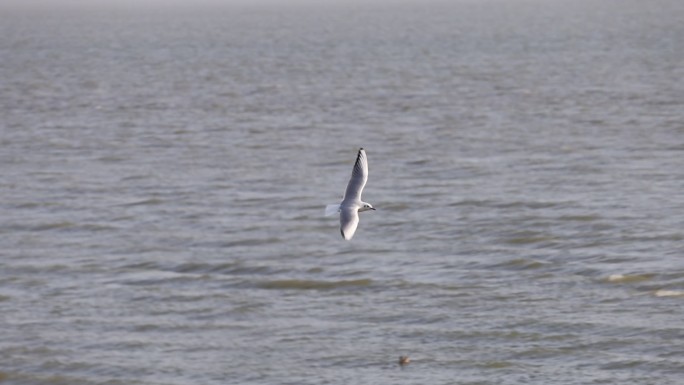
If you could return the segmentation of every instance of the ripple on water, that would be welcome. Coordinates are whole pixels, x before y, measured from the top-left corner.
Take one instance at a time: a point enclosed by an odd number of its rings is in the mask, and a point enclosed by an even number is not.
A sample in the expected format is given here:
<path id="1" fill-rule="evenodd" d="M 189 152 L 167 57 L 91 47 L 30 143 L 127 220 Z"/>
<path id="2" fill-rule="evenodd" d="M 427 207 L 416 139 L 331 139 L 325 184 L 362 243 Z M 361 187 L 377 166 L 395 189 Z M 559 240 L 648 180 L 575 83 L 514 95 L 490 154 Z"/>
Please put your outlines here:
<path id="1" fill-rule="evenodd" d="M 138 201 L 127 203 L 120 206 L 124 207 L 149 206 L 160 205 L 164 203 L 164 201 L 160 199 L 156 198 L 148 198 L 150 199 L 146 199 Z"/>
<path id="2" fill-rule="evenodd" d="M 264 289 L 281 290 L 331 290 L 343 288 L 361 288 L 371 286 L 374 282 L 370 279 L 346 280 L 334 281 L 306 280 L 290 279 L 263 281 L 257 284 L 257 286 Z"/>
<path id="3" fill-rule="evenodd" d="M 512 270 L 534 270 L 550 266 L 550 263 L 529 258 L 516 258 L 494 265 L 494 267 L 497 267 Z"/>
<path id="4" fill-rule="evenodd" d="M 290 272 L 290 268 L 285 268 L 267 265 L 248 264 L 241 261 L 221 262 L 214 263 L 202 262 L 185 262 L 177 264 L 172 264 L 155 261 L 147 261 L 125 265 L 121 268 L 125 270 L 144 271 L 148 271 L 152 272 L 157 271 L 170 273 L 194 275 L 214 274 L 225 275 L 271 275 Z"/>
<path id="5" fill-rule="evenodd" d="M 652 280 L 655 275 L 653 274 L 613 274 L 604 279 L 608 282 L 615 283 L 635 283 L 647 281 Z"/>
<path id="6" fill-rule="evenodd" d="M 551 235 L 540 232 L 532 231 L 524 231 L 507 238 L 505 242 L 511 245 L 522 245 L 539 244 L 548 245 L 558 241 L 558 239 Z"/>
<path id="7" fill-rule="evenodd" d="M 684 297 L 684 290 L 668 290 L 660 289 L 662 290 L 656 290 L 653 294 L 657 297 Z"/>

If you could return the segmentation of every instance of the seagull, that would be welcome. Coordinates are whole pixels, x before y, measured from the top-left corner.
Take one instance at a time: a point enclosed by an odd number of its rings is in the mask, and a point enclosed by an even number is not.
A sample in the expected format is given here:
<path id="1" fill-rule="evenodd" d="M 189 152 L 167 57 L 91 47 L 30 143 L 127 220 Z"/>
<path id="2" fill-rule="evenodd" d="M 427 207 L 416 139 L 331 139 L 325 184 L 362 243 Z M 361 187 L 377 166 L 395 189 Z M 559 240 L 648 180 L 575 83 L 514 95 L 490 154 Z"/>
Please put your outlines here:
<path id="1" fill-rule="evenodd" d="M 332 215 L 338 213 L 340 214 L 340 230 L 342 237 L 346 240 L 351 240 L 357 228 L 359 221 L 359 212 L 376 209 L 371 204 L 361 201 L 361 195 L 368 178 L 368 163 L 365 150 L 360 147 L 352 172 L 351 178 L 347 186 L 343 200 L 340 204 L 327 205 L 325 211 L 326 216 Z"/>

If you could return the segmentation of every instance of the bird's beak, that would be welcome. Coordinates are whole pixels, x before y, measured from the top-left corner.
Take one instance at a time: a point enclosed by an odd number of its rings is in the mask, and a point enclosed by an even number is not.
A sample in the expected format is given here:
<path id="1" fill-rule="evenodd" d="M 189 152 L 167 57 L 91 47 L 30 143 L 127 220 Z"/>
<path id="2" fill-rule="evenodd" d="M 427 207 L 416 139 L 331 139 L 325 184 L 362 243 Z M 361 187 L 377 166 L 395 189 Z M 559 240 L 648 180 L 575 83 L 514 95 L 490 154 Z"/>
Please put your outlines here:
<path id="1" fill-rule="evenodd" d="M 370 209 L 375 211 L 376 209 L 377 208 L 372 208 Z"/>

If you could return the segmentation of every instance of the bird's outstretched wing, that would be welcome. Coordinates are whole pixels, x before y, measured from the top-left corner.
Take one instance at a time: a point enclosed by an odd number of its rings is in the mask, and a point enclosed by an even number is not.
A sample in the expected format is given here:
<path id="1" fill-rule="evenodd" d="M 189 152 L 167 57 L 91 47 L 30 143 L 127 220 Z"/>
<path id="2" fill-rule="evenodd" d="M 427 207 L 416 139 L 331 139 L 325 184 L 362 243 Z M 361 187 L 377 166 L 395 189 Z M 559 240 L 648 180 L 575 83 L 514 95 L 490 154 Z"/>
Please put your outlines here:
<path id="1" fill-rule="evenodd" d="M 353 201 L 360 200 L 361 198 L 362 191 L 368 179 L 368 163 L 365 150 L 360 147 L 352 172 L 351 178 L 346 189 L 343 201 Z"/>
<path id="2" fill-rule="evenodd" d="M 358 226 L 359 220 L 358 210 L 355 208 L 342 208 L 340 212 L 340 229 L 342 237 L 346 240 L 351 240 Z"/>

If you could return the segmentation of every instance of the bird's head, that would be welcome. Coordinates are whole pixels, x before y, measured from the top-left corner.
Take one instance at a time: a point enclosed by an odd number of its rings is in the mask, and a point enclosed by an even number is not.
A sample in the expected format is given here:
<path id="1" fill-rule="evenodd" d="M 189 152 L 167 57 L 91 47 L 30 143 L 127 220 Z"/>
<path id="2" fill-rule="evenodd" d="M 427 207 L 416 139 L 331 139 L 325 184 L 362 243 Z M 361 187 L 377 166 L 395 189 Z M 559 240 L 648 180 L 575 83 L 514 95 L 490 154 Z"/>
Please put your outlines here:
<path id="1" fill-rule="evenodd" d="M 376 210 L 371 204 L 363 202 L 362 205 L 362 207 L 357 211 L 361 212 L 371 210 Z"/>

